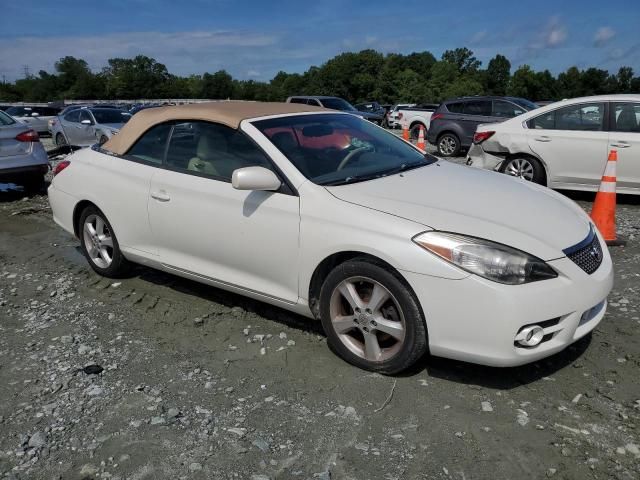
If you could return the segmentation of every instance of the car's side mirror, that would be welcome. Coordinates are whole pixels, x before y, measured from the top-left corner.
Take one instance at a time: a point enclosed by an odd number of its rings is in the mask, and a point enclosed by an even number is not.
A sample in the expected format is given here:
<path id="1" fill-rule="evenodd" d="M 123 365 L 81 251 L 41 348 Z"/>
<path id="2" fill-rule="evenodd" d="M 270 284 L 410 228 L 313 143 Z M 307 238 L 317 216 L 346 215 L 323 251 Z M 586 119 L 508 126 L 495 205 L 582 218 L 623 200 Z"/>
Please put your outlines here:
<path id="1" fill-rule="evenodd" d="M 92 125 L 92 124 L 91 120 L 87 119 L 85 119 L 80 122 L 80 123 L 84 125 Z"/>
<path id="2" fill-rule="evenodd" d="M 38 117 L 39 115 L 39 113 L 37 112 L 32 112 L 31 115 L 31 117 Z"/>
<path id="3" fill-rule="evenodd" d="M 265 191 L 276 191 L 281 187 L 282 183 L 275 173 L 263 167 L 255 166 L 236 169 L 232 175 L 232 187 L 238 190 Z"/>

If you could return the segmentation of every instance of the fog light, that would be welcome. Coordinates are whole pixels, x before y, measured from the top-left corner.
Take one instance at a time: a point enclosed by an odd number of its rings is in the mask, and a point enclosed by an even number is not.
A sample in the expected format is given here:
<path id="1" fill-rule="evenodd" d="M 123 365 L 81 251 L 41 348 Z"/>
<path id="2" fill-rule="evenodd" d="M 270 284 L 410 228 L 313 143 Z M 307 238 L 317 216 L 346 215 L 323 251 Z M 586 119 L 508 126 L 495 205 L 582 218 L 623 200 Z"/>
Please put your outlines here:
<path id="1" fill-rule="evenodd" d="M 527 347 L 534 347 L 538 345 L 542 340 L 544 336 L 544 332 L 543 328 L 537 325 L 534 325 L 523 328 L 518 334 L 515 339 L 515 340 L 519 345 Z"/>

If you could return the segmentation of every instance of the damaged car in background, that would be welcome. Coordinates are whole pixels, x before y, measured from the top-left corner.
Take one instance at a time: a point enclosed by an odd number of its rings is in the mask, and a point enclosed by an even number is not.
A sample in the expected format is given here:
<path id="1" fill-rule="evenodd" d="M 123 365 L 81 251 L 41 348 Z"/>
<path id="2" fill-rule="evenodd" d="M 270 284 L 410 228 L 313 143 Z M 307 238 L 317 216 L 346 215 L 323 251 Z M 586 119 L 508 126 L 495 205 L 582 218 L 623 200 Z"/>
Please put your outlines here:
<path id="1" fill-rule="evenodd" d="M 640 95 L 608 95 L 572 99 L 554 103 L 501 123 L 478 126 L 467 159 L 467 165 L 499 172 L 553 188 L 592 191 L 598 190 L 609 152 L 615 149 L 617 153 L 617 192 L 625 194 L 640 194 Z"/>
<path id="2" fill-rule="evenodd" d="M 134 262 L 257 299 L 321 321 L 331 349 L 348 362 L 364 369 L 395 375 L 429 354 L 495 366 L 521 365 L 554 354 L 588 334 L 602 321 L 613 282 L 612 261 L 601 237 L 587 215 L 575 203 L 546 188 L 509 177 L 440 161 L 379 127 L 353 115 L 307 105 L 228 101 L 142 110 L 109 142 L 76 152 L 58 164 L 48 193 L 55 222 L 78 238 L 89 265 L 104 277 L 122 276 Z"/>
<path id="3" fill-rule="evenodd" d="M 115 108 L 89 107 L 68 110 L 64 115 L 57 116 L 50 124 L 50 131 L 56 145 L 88 146 L 98 143 L 102 144 L 109 140 L 112 136 L 117 134 L 124 124 L 131 118 L 131 114 L 127 113 Z"/>

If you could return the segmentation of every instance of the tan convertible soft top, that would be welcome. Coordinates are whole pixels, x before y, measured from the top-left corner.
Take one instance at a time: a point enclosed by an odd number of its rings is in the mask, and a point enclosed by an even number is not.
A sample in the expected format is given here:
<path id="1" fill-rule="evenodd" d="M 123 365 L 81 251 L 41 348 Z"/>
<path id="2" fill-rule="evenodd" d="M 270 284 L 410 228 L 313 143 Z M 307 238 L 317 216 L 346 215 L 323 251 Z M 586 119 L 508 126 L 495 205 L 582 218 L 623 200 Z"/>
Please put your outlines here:
<path id="1" fill-rule="evenodd" d="M 220 101 L 144 109 L 135 114 L 123 127 L 118 134 L 114 136 L 101 147 L 118 155 L 126 153 L 142 134 L 154 125 L 173 120 L 198 120 L 216 122 L 237 129 L 241 121 L 245 119 L 282 114 L 322 111 L 332 111 L 327 109 L 302 104 L 266 102 L 230 101 Z"/>

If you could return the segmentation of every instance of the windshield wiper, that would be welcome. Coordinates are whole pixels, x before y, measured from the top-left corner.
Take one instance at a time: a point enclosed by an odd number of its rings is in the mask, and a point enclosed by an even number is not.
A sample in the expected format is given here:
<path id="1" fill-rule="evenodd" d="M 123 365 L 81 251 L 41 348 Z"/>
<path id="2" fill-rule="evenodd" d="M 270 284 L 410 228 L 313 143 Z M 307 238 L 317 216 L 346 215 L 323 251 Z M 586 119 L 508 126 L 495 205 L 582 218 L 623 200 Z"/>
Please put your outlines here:
<path id="1" fill-rule="evenodd" d="M 428 165 L 435 162 L 414 162 L 410 163 L 405 163 L 386 171 L 376 172 L 369 175 L 347 177 L 340 179 L 321 183 L 322 186 L 334 186 L 360 182 L 380 178 Z"/>

